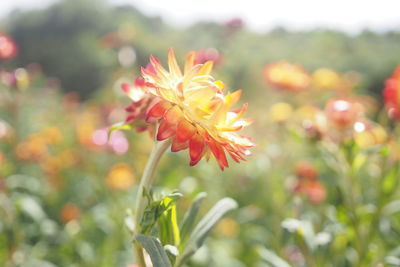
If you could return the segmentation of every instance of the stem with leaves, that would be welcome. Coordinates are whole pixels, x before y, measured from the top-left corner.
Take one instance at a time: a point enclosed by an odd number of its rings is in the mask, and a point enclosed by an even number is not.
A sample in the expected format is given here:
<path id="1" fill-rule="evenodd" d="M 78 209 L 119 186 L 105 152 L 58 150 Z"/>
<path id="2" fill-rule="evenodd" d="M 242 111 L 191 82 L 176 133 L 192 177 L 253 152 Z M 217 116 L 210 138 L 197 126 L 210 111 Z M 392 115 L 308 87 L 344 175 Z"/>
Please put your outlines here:
<path id="1" fill-rule="evenodd" d="M 170 145 L 171 141 L 168 139 L 163 141 L 155 143 L 145 167 L 139 186 L 136 198 L 136 205 L 135 209 L 134 218 L 133 217 L 135 227 L 134 230 L 134 234 L 136 235 L 140 234 L 140 223 L 142 218 L 143 212 L 147 204 L 147 199 L 145 194 L 150 192 L 151 186 L 154 181 L 154 176 L 156 168 L 161 157 L 166 150 Z M 143 250 L 139 243 L 135 242 L 134 245 L 136 260 L 139 267 L 146 267 L 146 264 L 144 260 Z"/>

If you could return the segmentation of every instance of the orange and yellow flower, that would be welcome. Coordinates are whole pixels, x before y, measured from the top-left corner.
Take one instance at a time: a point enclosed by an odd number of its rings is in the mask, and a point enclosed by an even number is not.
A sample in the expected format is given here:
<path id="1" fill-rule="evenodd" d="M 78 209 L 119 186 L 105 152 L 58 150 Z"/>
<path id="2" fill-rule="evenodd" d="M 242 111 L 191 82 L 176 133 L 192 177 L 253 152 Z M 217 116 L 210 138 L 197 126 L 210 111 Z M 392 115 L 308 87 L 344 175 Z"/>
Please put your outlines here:
<path id="1" fill-rule="evenodd" d="M 307 73 L 301 65 L 296 64 L 292 64 L 286 61 L 280 61 L 271 63 L 266 66 L 263 73 L 266 81 L 273 86 L 283 90 L 294 91 L 300 91 L 306 89 L 310 85 L 311 79 L 309 73 Z"/>
<path id="2" fill-rule="evenodd" d="M 215 81 L 210 74 L 214 62 L 209 61 L 203 64 L 195 64 L 195 52 L 189 53 L 183 70 L 179 67 L 171 48 L 168 55 L 168 71 L 163 67 L 158 59 L 150 57 L 151 68 L 142 68 L 142 75 L 144 79 L 147 93 L 154 97 L 145 114 L 147 123 L 159 122 L 156 139 L 160 141 L 170 138 L 172 139 L 171 151 L 176 152 L 188 148 L 190 156 L 190 166 L 196 165 L 204 156 L 208 160 L 211 154 L 214 155 L 221 169 L 228 167 L 226 152 L 237 162 L 244 160 L 243 156 L 251 154 L 248 149 L 254 144 L 247 138 L 236 133 L 241 129 L 250 124 L 250 120 L 241 119 L 247 108 L 247 104 L 238 109 L 231 110 L 232 106 L 239 100 L 241 93 L 240 89 L 233 93 L 224 94 L 224 84 L 220 81 Z"/>

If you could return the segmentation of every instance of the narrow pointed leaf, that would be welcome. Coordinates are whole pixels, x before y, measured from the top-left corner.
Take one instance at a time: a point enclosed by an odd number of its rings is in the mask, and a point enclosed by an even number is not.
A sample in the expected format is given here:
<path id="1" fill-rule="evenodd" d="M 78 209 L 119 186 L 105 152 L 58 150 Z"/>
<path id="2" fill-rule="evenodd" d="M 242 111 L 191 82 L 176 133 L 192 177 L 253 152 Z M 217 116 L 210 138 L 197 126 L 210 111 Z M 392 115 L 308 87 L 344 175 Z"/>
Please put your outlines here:
<path id="1" fill-rule="evenodd" d="M 162 267 L 172 267 L 172 266 L 164 249 L 160 242 L 155 238 L 150 236 L 140 235 L 135 235 L 135 240 L 146 250 L 150 257 L 153 264 L 153 266 Z"/>
<path id="2" fill-rule="evenodd" d="M 237 202 L 230 198 L 224 198 L 216 203 L 214 207 L 207 213 L 197 225 L 194 229 L 189 238 L 181 255 L 177 260 L 175 266 L 182 266 L 202 245 L 209 232 L 224 215 L 231 210 L 237 208 Z"/>
<path id="3" fill-rule="evenodd" d="M 192 205 L 185 215 L 180 227 L 181 241 L 183 245 L 185 241 L 190 233 L 193 229 L 196 218 L 201 204 L 204 199 L 207 195 L 207 193 L 203 192 L 202 192 L 198 194 L 194 200 Z"/>

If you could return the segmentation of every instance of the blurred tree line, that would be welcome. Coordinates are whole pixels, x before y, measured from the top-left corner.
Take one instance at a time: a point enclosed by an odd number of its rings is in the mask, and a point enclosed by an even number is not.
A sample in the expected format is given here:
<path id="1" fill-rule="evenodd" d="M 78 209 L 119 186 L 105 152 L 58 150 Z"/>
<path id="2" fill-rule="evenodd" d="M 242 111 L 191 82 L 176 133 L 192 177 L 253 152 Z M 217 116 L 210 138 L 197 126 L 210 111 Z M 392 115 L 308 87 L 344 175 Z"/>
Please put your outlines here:
<path id="1" fill-rule="evenodd" d="M 284 59 L 302 64 L 310 71 L 320 67 L 329 67 L 339 71 L 348 71 L 353 70 L 361 73 L 364 83 L 361 90 L 379 96 L 382 88 L 383 81 L 400 61 L 400 32 L 392 32 L 378 33 L 367 30 L 355 35 L 351 35 L 338 31 L 319 29 L 308 31 L 288 31 L 283 28 L 278 28 L 263 34 L 251 32 L 243 24 L 220 24 L 209 22 L 201 22 L 186 28 L 173 28 L 167 25 L 158 17 L 147 17 L 132 6 L 112 6 L 101 0 L 62 0 L 42 10 L 30 11 L 14 11 L 2 20 L 2 24 L 6 31 L 14 37 L 20 48 L 19 56 L 11 63 L 16 66 L 23 66 L 32 62 L 39 63 L 47 75 L 57 77 L 65 91 L 76 91 L 85 98 L 104 85 L 109 73 L 119 67 L 116 54 L 105 50 L 100 41 L 107 34 L 119 31 L 122 25 L 131 25 L 135 32 L 128 38 L 123 38 L 120 45 L 130 45 L 135 48 L 137 65 L 146 65 L 149 53 L 163 58 L 168 47 L 174 47 L 181 56 L 189 50 L 212 47 L 218 49 L 224 60 L 224 71 L 228 73 L 228 83 L 235 88 L 250 88 L 255 89 L 263 87 L 261 76 L 263 66 L 268 62 Z"/>

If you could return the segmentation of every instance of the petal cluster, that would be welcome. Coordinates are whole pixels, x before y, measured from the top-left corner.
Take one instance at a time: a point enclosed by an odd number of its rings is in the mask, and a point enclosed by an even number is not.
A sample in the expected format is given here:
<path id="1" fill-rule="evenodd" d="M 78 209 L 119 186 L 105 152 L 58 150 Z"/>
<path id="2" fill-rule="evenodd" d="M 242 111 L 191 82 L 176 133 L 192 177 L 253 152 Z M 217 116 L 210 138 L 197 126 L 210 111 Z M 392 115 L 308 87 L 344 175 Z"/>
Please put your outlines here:
<path id="1" fill-rule="evenodd" d="M 250 154 L 248 148 L 253 146 L 252 142 L 247 138 L 236 133 L 249 124 L 250 120 L 241 119 L 247 108 L 247 104 L 238 109 L 230 109 L 239 100 L 241 93 L 240 89 L 233 93 L 224 94 L 224 84 L 220 81 L 215 81 L 210 74 L 214 63 L 210 61 L 203 64 L 195 64 L 196 54 L 193 52 L 188 54 L 183 70 L 178 65 L 172 49 L 170 49 L 168 56 L 168 70 L 163 67 L 158 59 L 150 56 L 150 66 L 142 69 L 142 73 L 146 94 L 152 97 L 145 113 L 147 123 L 158 122 L 157 140 L 161 141 L 170 138 L 172 139 L 171 151 L 175 152 L 189 148 L 190 162 L 191 166 L 195 165 L 205 156 L 208 160 L 211 155 L 215 157 L 221 169 L 228 167 L 227 153 L 237 162 L 244 160 L 244 156 Z"/>

